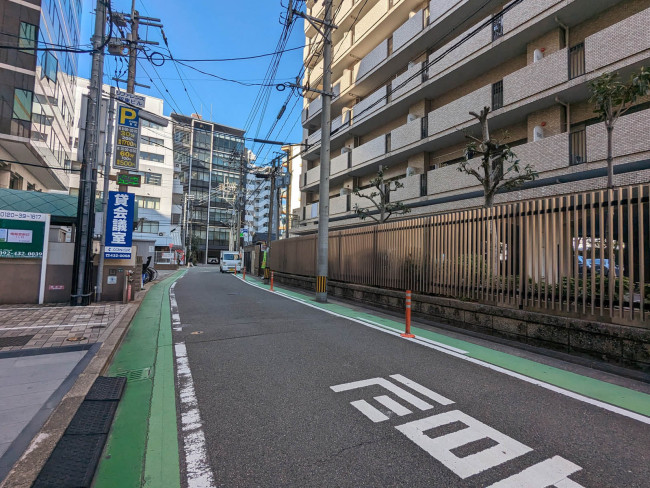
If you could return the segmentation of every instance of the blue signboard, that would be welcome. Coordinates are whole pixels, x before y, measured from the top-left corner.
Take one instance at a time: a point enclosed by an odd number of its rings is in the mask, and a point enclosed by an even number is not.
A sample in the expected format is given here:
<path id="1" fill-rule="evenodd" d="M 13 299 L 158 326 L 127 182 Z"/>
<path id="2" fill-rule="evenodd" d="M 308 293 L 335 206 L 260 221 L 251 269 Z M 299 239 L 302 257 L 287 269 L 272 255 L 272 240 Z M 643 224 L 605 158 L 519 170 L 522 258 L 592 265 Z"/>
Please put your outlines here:
<path id="1" fill-rule="evenodd" d="M 132 236 L 135 202 L 135 195 L 128 193 L 110 191 L 109 195 L 107 211 L 106 226 L 105 259 L 130 259 L 132 255 Z"/>

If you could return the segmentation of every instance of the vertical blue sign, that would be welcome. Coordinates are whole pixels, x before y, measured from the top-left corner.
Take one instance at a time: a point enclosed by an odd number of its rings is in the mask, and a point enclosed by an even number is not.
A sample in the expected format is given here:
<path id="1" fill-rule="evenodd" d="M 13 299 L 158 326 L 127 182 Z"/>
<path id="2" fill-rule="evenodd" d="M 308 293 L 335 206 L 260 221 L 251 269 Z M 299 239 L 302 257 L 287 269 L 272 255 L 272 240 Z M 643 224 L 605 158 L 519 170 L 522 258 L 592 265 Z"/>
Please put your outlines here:
<path id="1" fill-rule="evenodd" d="M 132 256 L 132 234 L 134 214 L 135 199 L 135 195 L 128 193 L 111 191 L 109 194 L 106 223 L 105 259 L 130 259 Z"/>

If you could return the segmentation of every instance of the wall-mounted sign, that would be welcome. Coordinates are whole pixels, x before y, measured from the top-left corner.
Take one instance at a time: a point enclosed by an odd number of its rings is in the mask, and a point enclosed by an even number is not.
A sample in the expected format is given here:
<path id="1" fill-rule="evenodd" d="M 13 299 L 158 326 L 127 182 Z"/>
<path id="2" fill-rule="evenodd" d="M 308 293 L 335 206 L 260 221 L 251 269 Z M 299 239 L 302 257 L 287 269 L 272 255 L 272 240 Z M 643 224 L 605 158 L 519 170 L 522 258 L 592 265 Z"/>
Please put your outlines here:
<path id="1" fill-rule="evenodd" d="M 118 173 L 116 181 L 118 185 L 122 185 L 136 187 L 141 187 L 141 175 L 135 174 Z"/>
<path id="2" fill-rule="evenodd" d="M 110 191 L 107 210 L 105 254 L 105 259 L 131 259 L 132 253 L 132 235 L 135 201 L 135 195 L 122 192 L 116 192 Z"/>
<path id="3" fill-rule="evenodd" d="M 116 99 L 125 103 L 128 105 L 137 107 L 138 108 L 145 108 L 145 97 L 140 95 L 133 94 L 120 91 L 117 91 L 116 95 Z"/>
<path id="4" fill-rule="evenodd" d="M 47 218 L 46 214 L 0 210 L 0 258 L 35 258 L 39 259 L 43 257 L 43 252 L 46 222 Z"/>
<path id="5" fill-rule="evenodd" d="M 117 276 L 107 276 L 107 284 L 111 285 L 112 284 L 117 284 Z"/>
<path id="6" fill-rule="evenodd" d="M 63 285 L 49 285 L 48 288 L 48 290 L 53 291 L 60 291 L 65 289 L 65 286 Z"/>
<path id="7" fill-rule="evenodd" d="M 131 171 L 137 171 L 139 166 L 138 156 L 139 150 L 139 134 L 140 130 L 139 115 L 139 109 L 120 104 L 118 104 L 115 149 L 115 157 L 113 167 L 119 169 L 123 169 Z"/>

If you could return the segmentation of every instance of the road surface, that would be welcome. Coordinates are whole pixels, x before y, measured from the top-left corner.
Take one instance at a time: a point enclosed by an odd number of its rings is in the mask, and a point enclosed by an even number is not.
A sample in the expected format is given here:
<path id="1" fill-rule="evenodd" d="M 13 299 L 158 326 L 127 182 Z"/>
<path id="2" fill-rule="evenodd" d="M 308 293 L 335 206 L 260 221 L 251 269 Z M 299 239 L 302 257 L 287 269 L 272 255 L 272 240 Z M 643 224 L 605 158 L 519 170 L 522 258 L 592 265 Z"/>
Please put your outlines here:
<path id="1" fill-rule="evenodd" d="M 530 375 L 475 359 L 468 351 L 476 341 L 439 342 L 406 340 L 379 326 L 380 319 L 351 320 L 335 306 L 332 313 L 318 309 L 309 294 L 285 296 L 270 292 L 234 276 L 220 274 L 216 268 L 194 268 L 173 286 L 172 306 L 182 444 L 186 486 L 263 487 L 561 487 L 650 487 L 650 420 L 646 412 L 650 396 L 640 392 L 607 383 L 566 371 L 572 367 L 556 361 L 555 367 L 533 361 Z M 592 398 L 530 377 L 538 373 L 579 388 L 596 384 Z M 599 397 L 619 399 L 624 406 L 613 406 Z M 502 346 L 497 353 L 517 364 L 517 354 L 504 355 Z"/>

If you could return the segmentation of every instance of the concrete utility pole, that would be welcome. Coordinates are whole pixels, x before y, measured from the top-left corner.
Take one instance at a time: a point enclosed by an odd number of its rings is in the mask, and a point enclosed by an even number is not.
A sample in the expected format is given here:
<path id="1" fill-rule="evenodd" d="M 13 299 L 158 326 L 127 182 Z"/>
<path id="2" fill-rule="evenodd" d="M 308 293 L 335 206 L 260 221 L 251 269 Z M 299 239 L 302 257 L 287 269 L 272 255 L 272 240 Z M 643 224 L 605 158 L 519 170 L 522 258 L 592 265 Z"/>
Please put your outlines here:
<path id="1" fill-rule="evenodd" d="M 245 185 L 243 180 L 244 178 L 244 171 L 245 155 L 243 150 L 239 155 L 239 179 L 236 206 L 237 211 L 236 224 L 236 240 L 237 244 L 234 250 L 240 251 L 241 247 L 241 222 L 242 208 L 245 204 Z"/>
<path id="2" fill-rule="evenodd" d="M 275 167 L 276 159 L 272 163 L 272 168 L 270 174 L 270 184 L 269 207 L 269 215 L 267 228 L 268 236 L 268 245 L 270 246 L 272 240 L 273 220 L 274 199 L 275 187 Z"/>
<path id="3" fill-rule="evenodd" d="M 71 305 L 86 305 L 90 304 L 92 264 L 91 259 L 94 218 L 94 208 L 100 134 L 101 99 L 106 28 L 106 5 L 104 0 L 97 0 L 94 34 L 92 38 L 93 50 L 92 63 L 85 130 L 84 151 L 84 157 L 80 182 L 80 190 L 78 198 L 77 225 L 75 240 L 75 269 L 73 291 L 71 298 Z"/>
<path id="4" fill-rule="evenodd" d="M 135 88 L 137 56 L 138 45 L 139 13 L 135 8 L 136 0 L 132 0 L 131 17 L 131 28 L 129 50 L 129 62 L 128 66 L 127 89 L 127 93 L 134 93 Z"/>
<path id="5" fill-rule="evenodd" d="M 320 175 L 318 236 L 317 247 L 317 269 L 316 300 L 323 303 L 327 302 L 328 251 L 329 210 L 330 144 L 332 88 L 331 84 L 332 52 L 332 33 L 333 29 L 332 18 L 332 0 L 325 0 L 325 17 L 323 25 L 324 44 L 323 53 L 324 58 L 322 103 L 321 128 Z"/>
<path id="6" fill-rule="evenodd" d="M 108 110 L 107 136 L 106 141 L 104 168 L 103 192 L 102 207 L 103 218 L 102 225 L 103 225 L 99 259 L 99 266 L 97 271 L 96 294 L 96 301 L 100 302 L 102 298 L 103 280 L 103 272 L 105 259 L 104 255 L 106 236 L 106 231 L 107 209 L 109 190 L 109 179 L 112 156 L 112 151 L 113 129 L 115 109 L 114 105 L 115 93 L 115 87 L 111 86 Z"/>

